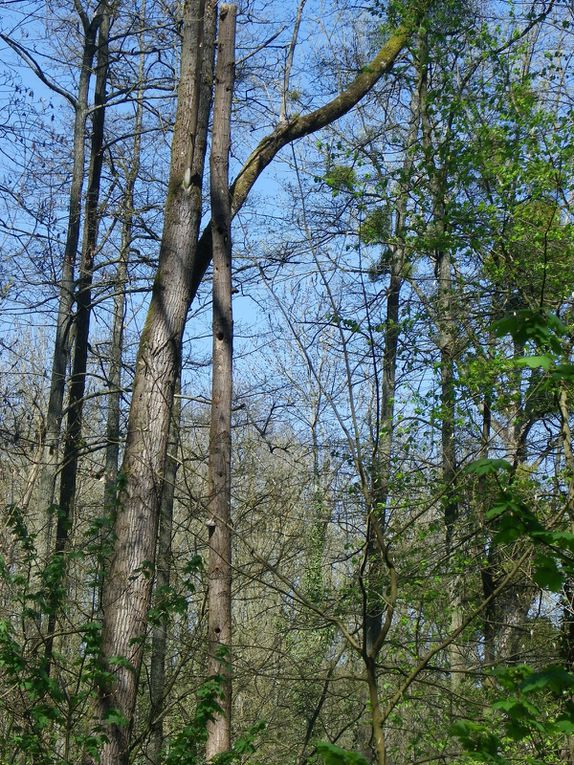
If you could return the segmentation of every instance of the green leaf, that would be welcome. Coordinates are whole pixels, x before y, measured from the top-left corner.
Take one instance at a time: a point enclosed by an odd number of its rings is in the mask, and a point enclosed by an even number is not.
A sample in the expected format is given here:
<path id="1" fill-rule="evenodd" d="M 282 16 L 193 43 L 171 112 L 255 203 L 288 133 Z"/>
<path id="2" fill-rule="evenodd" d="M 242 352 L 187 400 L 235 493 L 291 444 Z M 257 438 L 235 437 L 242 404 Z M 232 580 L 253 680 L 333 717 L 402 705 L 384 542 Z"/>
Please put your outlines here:
<path id="1" fill-rule="evenodd" d="M 512 515 L 506 515 L 501 517 L 497 529 L 495 537 L 496 543 L 503 544 L 514 542 L 521 538 L 526 532 L 526 528 L 523 522 L 519 519 Z"/>
<path id="2" fill-rule="evenodd" d="M 512 471 L 512 465 L 507 460 L 501 459 L 482 458 L 472 462 L 466 466 L 465 471 L 480 476 L 498 473 L 501 470 Z"/>
<path id="3" fill-rule="evenodd" d="M 133 664 L 125 657 L 119 656 L 114 656 L 109 659 L 109 665 L 119 667 L 126 668 L 135 671 Z"/>
<path id="4" fill-rule="evenodd" d="M 559 364 L 554 367 L 551 372 L 553 378 L 557 380 L 563 380 L 570 381 L 574 380 L 574 364 Z"/>
<path id="5" fill-rule="evenodd" d="M 533 368 L 542 368 L 548 371 L 552 368 L 553 360 L 550 356 L 544 355 L 540 356 L 529 356 L 515 359 L 516 366 Z"/>
<path id="6" fill-rule="evenodd" d="M 522 718 L 526 720 L 540 715 L 540 710 L 533 704 L 523 699 L 511 698 L 498 701 L 492 705 L 494 709 L 498 709 L 505 712 L 509 717 L 516 718 Z"/>
<path id="7" fill-rule="evenodd" d="M 574 688 L 574 675 L 558 665 L 552 665 L 539 672 L 533 673 L 526 677 L 522 684 L 521 689 L 524 693 L 528 693 L 540 690 L 549 690 L 557 694 L 561 694 Z"/>
<path id="8" fill-rule="evenodd" d="M 563 585 L 565 577 L 563 572 L 559 569 L 556 559 L 549 556 L 538 554 L 534 562 L 534 566 L 533 579 L 538 585 L 553 592 L 559 592 Z"/>
<path id="9" fill-rule="evenodd" d="M 542 531 L 535 531 L 531 532 L 531 536 L 536 540 L 538 539 L 546 544 L 567 550 L 570 552 L 574 553 L 574 533 L 565 531 L 550 531 L 544 530 Z"/>
<path id="10" fill-rule="evenodd" d="M 110 724 L 121 726 L 126 726 L 128 723 L 128 719 L 124 716 L 120 710 L 113 708 L 108 710 L 103 718 L 103 722 Z"/>
<path id="11" fill-rule="evenodd" d="M 352 167 L 343 165 L 334 165 L 324 177 L 326 183 L 333 191 L 335 195 L 341 191 L 352 191 L 357 181 L 356 175 L 354 170 Z"/>
<path id="12" fill-rule="evenodd" d="M 366 244 L 383 244 L 389 240 L 391 235 L 391 214 L 389 208 L 385 207 L 377 207 L 368 214 L 360 225 L 359 230 L 359 235 L 362 241 Z"/>
<path id="13" fill-rule="evenodd" d="M 364 756 L 358 753 L 346 750 L 328 742 L 319 742 L 316 746 L 318 754 L 326 765 L 368 765 L 368 762 Z"/>
<path id="14" fill-rule="evenodd" d="M 556 728 L 560 731 L 570 735 L 574 734 L 574 721 L 567 719 L 562 719 L 556 722 Z"/>
<path id="15" fill-rule="evenodd" d="M 192 556 L 188 562 L 184 564 L 183 570 L 186 574 L 190 574 L 201 573 L 204 569 L 204 565 L 203 558 L 197 554 Z"/>
<path id="16" fill-rule="evenodd" d="M 472 754 L 474 760 L 495 765 L 504 765 L 505 761 L 499 756 L 500 741 L 499 737 L 492 733 L 486 725 L 466 720 L 460 720 L 453 724 L 450 729 L 453 735 L 458 738 L 465 749 Z"/>
<path id="17" fill-rule="evenodd" d="M 520 309 L 493 323 L 492 327 L 495 334 L 500 338 L 510 334 L 515 342 L 522 344 L 532 341 L 537 347 L 557 353 L 562 352 L 562 344 L 561 337 L 567 335 L 567 327 L 556 315 L 549 312 L 533 311 L 529 309 Z"/>

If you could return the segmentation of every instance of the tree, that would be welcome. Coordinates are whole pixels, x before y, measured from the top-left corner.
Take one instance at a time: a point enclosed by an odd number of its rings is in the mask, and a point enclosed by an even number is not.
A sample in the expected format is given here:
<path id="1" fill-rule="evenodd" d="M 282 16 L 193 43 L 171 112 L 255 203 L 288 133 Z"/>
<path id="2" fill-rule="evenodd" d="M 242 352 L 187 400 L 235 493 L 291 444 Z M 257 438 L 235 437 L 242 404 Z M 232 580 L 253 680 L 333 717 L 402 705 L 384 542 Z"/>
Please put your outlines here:
<path id="1" fill-rule="evenodd" d="M 79 270 L 80 274 L 75 300 L 76 304 L 74 342 L 68 409 L 60 482 L 60 496 L 58 505 L 54 552 L 54 560 L 64 578 L 66 569 L 65 560 L 66 545 L 71 528 L 76 491 L 79 458 L 80 454 L 89 339 L 90 316 L 92 308 L 91 290 L 95 257 L 98 243 L 99 205 L 103 156 L 105 106 L 109 64 L 109 37 L 112 9 L 105 5 L 102 9 L 98 30 L 96 61 L 97 62 L 92 127 L 84 232 Z M 46 658 L 49 670 L 52 654 L 57 611 L 60 604 L 56 598 L 50 608 L 47 628 L 46 649 Z M 63 387 L 60 379 L 59 390 Z"/>
<path id="2" fill-rule="evenodd" d="M 79 342 L 70 344 L 68 431 L 62 470 L 62 553 L 43 566 L 44 528 L 36 516 L 42 418 L 49 392 L 40 314 L 58 303 L 58 220 L 67 220 L 67 147 L 59 143 L 42 185 L 35 156 L 46 162 L 51 107 L 7 109 L 0 149 L 14 158 L 2 180 L 3 261 L 37 276 L 30 288 L 14 280 L 2 292 L 2 320 L 15 326 L 0 342 L 0 481 L 6 500 L 0 528 L 0 759 L 34 765 L 98 760 L 200 765 L 206 759 L 261 761 L 272 763 L 457 762 L 567 762 L 570 756 L 571 570 L 571 213 L 571 84 L 564 68 L 572 44 L 564 9 L 539 5 L 540 16 L 489 3 L 483 10 L 445 1 L 414 19 L 402 4 L 356 13 L 344 2 L 314 20 L 315 3 L 251 4 L 240 15 L 232 164 L 274 123 L 230 188 L 215 173 L 217 107 L 211 107 L 217 7 L 199 0 L 188 3 L 183 27 L 179 10 L 149 3 L 132 13 L 121 4 L 110 28 L 100 203 L 84 193 L 85 224 L 100 219 L 96 260 L 80 270 L 74 290 Z M 14 29 L 9 33 L 46 67 L 41 73 L 70 93 L 76 92 L 74 64 L 65 64 L 76 37 L 65 6 L 49 6 L 48 55 Z M 222 205 L 223 254 L 229 218 L 242 209 L 234 230 L 234 380 L 231 374 L 230 280 L 216 280 L 215 316 L 227 315 L 223 327 L 205 328 L 210 291 L 200 285 L 213 256 L 216 278 L 230 269 L 218 269 L 218 205 Z M 181 32 L 186 42 L 166 216 L 161 210 Z M 252 187 L 262 167 L 276 166 L 271 195 Z M 385 78 L 367 64 L 386 39 Z M 150 308 L 135 369 L 131 351 Z M 209 378 L 207 334 L 215 345 L 213 379 Z M 127 449 L 122 448 L 128 397 L 132 396 Z M 98 111 L 86 123 L 86 159 Z M 225 375 L 218 377 L 219 345 L 224 346 Z M 27 301 L 27 315 L 15 318 L 16 302 Z M 211 145 L 213 170 L 205 168 L 205 147 Z M 44 660 L 48 618 L 50 675 Z M 403 44 L 394 32 L 405 15 Z M 38 20 L 19 27 L 34 36 Z"/>
<path id="3" fill-rule="evenodd" d="M 220 10 L 213 115 L 213 136 L 210 165 L 213 265 L 213 332 L 211 416 L 208 473 L 209 499 L 208 628 L 209 676 L 220 678 L 221 686 L 219 697 L 221 710 L 207 723 L 206 759 L 209 763 L 218 755 L 231 749 L 231 620 L 232 576 L 231 553 L 231 460 L 233 323 L 232 297 L 231 214 L 228 176 L 235 55 L 235 25 L 236 7 L 223 4 Z"/>
<path id="4" fill-rule="evenodd" d="M 2 34 L 2 40 L 15 50 L 40 80 L 56 93 L 63 96 L 71 105 L 74 113 L 72 166 L 67 229 L 60 283 L 60 292 L 51 382 L 50 399 L 46 416 L 45 433 L 45 450 L 39 482 L 39 496 L 43 506 L 43 514 L 48 518 L 52 508 L 59 464 L 59 444 L 67 370 L 72 342 L 71 320 L 73 315 L 74 291 L 74 277 L 81 226 L 82 191 L 85 173 L 85 144 L 84 135 L 89 112 L 89 93 L 92 67 L 97 48 L 96 40 L 103 15 L 102 11 L 105 4 L 98 4 L 92 16 L 78 4 L 78 13 L 83 35 L 82 44 L 83 48 L 76 97 L 47 77 L 32 54 L 16 40 Z"/>
<path id="5" fill-rule="evenodd" d="M 133 716 L 151 589 L 151 577 L 170 416 L 181 351 L 181 340 L 187 312 L 211 258 L 210 228 L 198 237 L 201 209 L 201 191 L 211 90 L 215 16 L 215 6 L 209 2 L 204 7 L 188 2 L 184 8 L 182 59 L 177 113 L 172 144 L 172 161 L 159 264 L 147 317 L 140 341 L 123 467 L 124 485 L 119 496 L 115 527 L 115 549 L 104 590 L 103 658 L 107 671 L 112 671 L 110 660 L 120 656 L 125 664 L 114 669 L 112 686 L 101 690 L 101 719 L 105 722 L 112 712 L 121 723 L 110 725 L 109 740 L 102 753 L 102 763 L 127 762 L 129 735 L 127 723 Z M 231 188 L 231 209 L 233 215 L 240 209 L 256 179 L 283 146 L 324 126 L 349 111 L 391 66 L 409 39 L 410 26 L 404 25 L 391 35 L 367 70 L 359 74 L 343 93 L 324 106 L 305 116 L 295 117 L 280 125 L 250 156 Z"/>

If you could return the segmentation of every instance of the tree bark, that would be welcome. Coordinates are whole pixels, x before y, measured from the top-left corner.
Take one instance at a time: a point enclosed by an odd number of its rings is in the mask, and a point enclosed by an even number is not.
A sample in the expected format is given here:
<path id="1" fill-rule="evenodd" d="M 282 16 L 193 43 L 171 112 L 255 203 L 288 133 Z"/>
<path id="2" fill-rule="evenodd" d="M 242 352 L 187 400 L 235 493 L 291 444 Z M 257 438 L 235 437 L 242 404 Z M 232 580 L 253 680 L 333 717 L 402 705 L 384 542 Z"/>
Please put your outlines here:
<path id="1" fill-rule="evenodd" d="M 405 236 L 409 182 L 414 162 L 414 156 L 412 148 L 415 144 L 420 122 L 420 100 L 418 92 L 414 97 L 412 116 L 406 142 L 407 146 L 402 169 L 402 179 L 397 188 L 398 199 L 395 210 L 395 242 L 390 245 L 391 257 L 386 303 L 384 341 L 382 363 L 382 378 L 380 386 L 380 406 L 377 415 L 377 432 L 371 467 L 372 481 L 368 541 L 368 565 L 371 570 L 368 577 L 375 589 L 374 597 L 369 598 L 368 591 L 365 612 L 365 641 L 367 654 L 373 656 L 379 652 L 384 638 L 381 634 L 384 610 L 380 595 L 380 585 L 384 557 L 380 544 L 384 541 L 386 530 L 386 512 L 390 487 L 392 448 L 393 448 L 397 361 L 400 332 L 400 298 L 407 255 Z"/>
<path id="2" fill-rule="evenodd" d="M 181 341 L 187 312 L 212 257 L 211 226 L 207 227 L 199 241 L 202 183 L 213 68 L 215 0 L 186 0 L 184 6 L 183 43 L 177 114 L 174 129 L 169 186 L 159 263 L 138 353 L 123 466 L 123 480 L 114 527 L 115 546 L 103 593 L 102 663 L 112 679 L 100 691 L 99 713 L 109 739 L 102 752 L 101 765 L 123 765 L 128 762 L 129 722 L 133 716 L 151 593 L 150 569 L 153 563 L 163 476 L 175 382 L 180 365 Z M 362 71 L 342 94 L 306 116 L 291 118 L 260 143 L 231 187 L 231 216 L 241 208 L 258 176 L 285 144 L 316 131 L 346 113 L 388 72 L 408 41 L 411 28 L 402 27 L 389 38 L 371 64 Z M 121 724 L 104 724 L 114 710 L 120 713 Z M 122 657 L 122 666 L 109 663 L 114 657 Z"/>
<path id="3" fill-rule="evenodd" d="M 75 340 L 67 419 L 60 484 L 60 498 L 57 517 L 54 557 L 65 556 L 65 550 L 72 525 L 76 491 L 79 456 L 81 445 L 83 410 L 88 352 L 88 343 L 91 308 L 91 289 L 94 258 L 96 253 L 99 218 L 99 202 L 103 154 L 106 91 L 109 63 L 108 41 L 110 22 L 110 10 L 107 6 L 103 11 L 98 31 L 97 66 L 92 123 L 89 178 L 85 211 L 84 238 L 80 266 L 80 277 L 76 295 Z M 46 643 L 46 657 L 49 669 L 52 654 L 58 604 L 56 598 L 50 605 Z M 65 575 L 65 557 L 59 569 L 61 577 Z"/>
<path id="4" fill-rule="evenodd" d="M 132 237 L 134 214 L 134 191 L 140 168 L 141 138 L 144 106 L 143 95 L 144 68 L 146 57 L 144 43 L 146 4 L 143 0 L 140 12 L 141 24 L 139 39 L 141 50 L 138 71 L 139 84 L 136 101 L 137 105 L 134 123 L 134 133 L 131 163 L 127 171 L 126 184 L 122 206 L 123 216 L 120 248 L 115 285 L 112 334 L 107 384 L 109 388 L 108 405 L 106 423 L 106 447 L 104 477 L 104 505 L 106 513 L 113 514 L 116 499 L 120 448 L 120 430 L 122 367 L 127 273 Z"/>
<path id="5" fill-rule="evenodd" d="M 59 466 L 59 446 L 66 378 L 70 358 L 72 323 L 72 310 L 74 302 L 74 276 L 80 232 L 82 196 L 84 176 L 85 154 L 84 137 L 88 112 L 89 90 L 94 57 L 96 53 L 96 37 L 102 18 L 101 6 L 98 7 L 91 21 L 81 14 L 81 20 L 84 30 L 84 42 L 77 97 L 74 102 L 73 161 L 69 200 L 68 222 L 60 283 L 60 290 L 50 387 L 50 392 L 43 440 L 44 444 L 42 462 L 38 487 L 38 506 L 41 517 L 48 519 L 48 531 L 46 543 L 46 560 L 51 553 L 52 543 L 51 539 L 52 513 L 56 483 Z"/>
<path id="6" fill-rule="evenodd" d="M 485 608 L 483 620 L 484 654 L 484 661 L 487 666 L 493 666 L 496 658 L 495 644 L 496 628 L 496 601 L 490 597 L 496 586 L 497 576 L 496 572 L 497 556 L 496 546 L 486 527 L 486 513 L 488 509 L 487 500 L 488 499 L 486 477 L 481 475 L 478 480 L 478 490 L 479 514 L 482 531 L 480 542 L 479 555 L 485 560 L 481 567 L 481 578 L 483 599 L 490 604 Z M 491 436 L 491 397 L 489 393 L 484 395 L 483 404 L 480 459 L 487 459 L 489 455 L 489 447 Z"/>
<path id="7" fill-rule="evenodd" d="M 233 334 L 232 291 L 231 211 L 228 181 L 231 113 L 235 60 L 235 28 L 236 6 L 223 4 L 220 11 L 218 51 L 216 68 L 211 161 L 211 190 L 213 261 L 213 347 L 212 396 L 208 475 L 209 497 L 208 626 L 209 654 L 208 675 L 221 678 L 220 712 L 207 725 L 206 762 L 231 748 L 231 580 L 231 439 Z"/>
<path id="8" fill-rule="evenodd" d="M 115 525 L 115 547 L 103 592 L 103 610 L 102 657 L 104 666 L 112 678 L 108 685 L 100 689 L 100 717 L 103 724 L 111 715 L 112 721 L 106 728 L 108 739 L 102 750 L 101 765 L 123 765 L 128 762 L 131 721 L 134 713 L 151 593 L 153 565 L 171 413 L 176 380 L 180 367 L 181 341 L 187 312 L 191 299 L 190 288 L 201 213 L 202 185 L 212 84 L 216 5 L 214 0 L 186 0 L 183 11 L 183 38 L 177 111 L 174 129 L 169 185 L 158 270 L 153 287 L 151 302 L 140 342 L 128 426 L 126 449 L 122 468 L 124 483 L 119 494 Z M 115 657 L 122 657 L 121 667 L 109 662 Z"/>
<path id="9" fill-rule="evenodd" d="M 180 400 L 177 396 L 174 401 L 167 459 L 164 478 L 160 514 L 155 581 L 155 599 L 160 611 L 157 623 L 153 625 L 150 665 L 150 741 L 147 753 L 148 758 L 153 765 L 161 765 L 164 740 L 163 710 L 165 693 L 166 660 L 170 619 L 170 614 L 166 604 L 170 585 L 172 556 L 171 547 L 173 523 L 173 510 L 176 479 L 179 465 L 178 455 L 181 409 Z M 180 389 L 179 381 L 176 387 Z"/>

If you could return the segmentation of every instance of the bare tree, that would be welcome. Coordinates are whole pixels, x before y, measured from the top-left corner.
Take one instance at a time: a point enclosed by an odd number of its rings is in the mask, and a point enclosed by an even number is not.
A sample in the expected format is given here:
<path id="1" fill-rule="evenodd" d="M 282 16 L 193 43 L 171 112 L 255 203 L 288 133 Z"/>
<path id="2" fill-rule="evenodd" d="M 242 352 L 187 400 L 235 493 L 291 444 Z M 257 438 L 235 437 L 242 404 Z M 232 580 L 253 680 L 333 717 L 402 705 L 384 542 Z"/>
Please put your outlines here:
<path id="1" fill-rule="evenodd" d="M 38 507 L 42 517 L 50 519 L 60 462 L 60 436 L 65 388 L 72 344 L 73 308 L 75 296 L 75 271 L 81 226 L 82 193 L 85 175 L 85 131 L 90 109 L 90 85 L 97 46 L 98 29 L 103 21 L 106 1 L 99 3 L 91 17 L 79 2 L 76 6 L 82 31 L 82 52 L 77 93 L 73 95 L 53 81 L 42 69 L 33 55 L 19 42 L 4 35 L 2 39 L 12 48 L 46 86 L 64 98 L 72 107 L 74 113 L 71 182 L 69 195 L 67 228 L 61 272 L 58 309 L 48 405 L 43 437 L 43 458 L 38 483 Z M 50 554 L 52 542 L 48 533 L 46 542 L 46 553 Z"/>
<path id="2" fill-rule="evenodd" d="M 97 246 L 99 215 L 99 204 L 103 155 L 106 91 L 109 63 L 108 40 L 112 9 L 107 5 L 103 5 L 98 31 L 97 46 L 97 67 L 93 109 L 89 172 L 79 279 L 76 297 L 75 336 L 67 418 L 60 483 L 60 496 L 57 517 L 54 553 L 56 557 L 63 557 L 71 528 L 76 491 L 78 467 L 81 445 L 83 409 L 86 380 L 90 318 L 92 307 L 91 290 L 94 262 Z M 45 650 L 48 666 L 51 660 L 58 605 L 58 598 L 54 590 L 49 615 Z M 63 577 L 65 570 L 65 556 L 59 569 Z"/>
<path id="3" fill-rule="evenodd" d="M 180 363 L 181 343 L 187 312 L 212 256 L 210 227 L 198 238 L 203 172 L 212 79 L 215 21 L 215 3 L 188 1 L 184 6 L 181 73 L 168 194 L 158 269 L 138 353 L 123 468 L 123 480 L 115 524 L 115 548 L 104 589 L 103 661 L 112 678 L 100 694 L 100 716 L 104 723 L 115 709 L 101 761 L 105 765 L 128 762 L 129 722 L 133 716 L 151 593 L 151 580 L 169 428 L 176 379 Z M 257 178 L 284 146 L 327 125 L 350 111 L 392 66 L 410 38 L 412 27 L 408 24 L 392 33 L 376 56 L 340 95 L 311 113 L 286 120 L 260 142 L 231 187 L 231 215 L 240 210 Z M 116 658 L 123 657 L 119 667 Z"/>
<path id="4" fill-rule="evenodd" d="M 139 347 L 123 468 L 124 484 L 119 497 L 115 525 L 115 548 L 103 593 L 104 616 L 102 642 L 103 658 L 113 677 L 112 687 L 101 687 L 100 716 L 105 723 L 113 710 L 119 710 L 121 717 L 109 726 L 108 741 L 103 747 L 101 765 L 114 765 L 128 762 L 130 722 L 133 718 L 151 591 L 153 565 L 171 413 L 176 381 L 180 366 L 181 340 L 189 303 L 190 277 L 201 217 L 202 185 L 213 72 L 216 6 L 212 0 L 187 0 L 184 6 L 181 68 L 176 119 L 174 129 L 168 194 L 158 267 L 149 310 Z M 125 665 L 112 667 L 110 659 L 124 656 Z"/>
<path id="5" fill-rule="evenodd" d="M 208 617 L 208 675 L 221 677 L 220 712 L 208 722 L 206 749 L 207 762 L 231 748 L 231 579 L 231 428 L 233 373 L 232 259 L 231 238 L 231 211 L 229 191 L 229 156 L 231 133 L 231 110 L 234 78 L 236 6 L 223 4 L 220 9 L 213 117 L 213 134 L 210 169 L 213 257 L 213 310 L 212 393 L 208 477 L 209 506 Z"/>

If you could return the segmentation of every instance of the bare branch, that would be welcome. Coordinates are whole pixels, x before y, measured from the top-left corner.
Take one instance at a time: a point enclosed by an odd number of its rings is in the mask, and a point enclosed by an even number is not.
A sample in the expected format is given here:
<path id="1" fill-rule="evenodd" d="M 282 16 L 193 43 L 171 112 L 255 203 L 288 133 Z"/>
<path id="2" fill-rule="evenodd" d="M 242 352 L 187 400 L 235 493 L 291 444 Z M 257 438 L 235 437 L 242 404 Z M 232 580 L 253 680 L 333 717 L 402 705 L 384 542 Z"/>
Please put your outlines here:
<path id="1" fill-rule="evenodd" d="M 49 89 L 65 98 L 72 106 L 75 110 L 77 107 L 77 102 L 76 98 L 63 88 L 59 86 L 45 74 L 43 70 L 35 58 L 19 43 L 2 33 L 0 33 L 0 38 L 17 53 L 20 57 L 30 68 L 34 73 Z"/>

